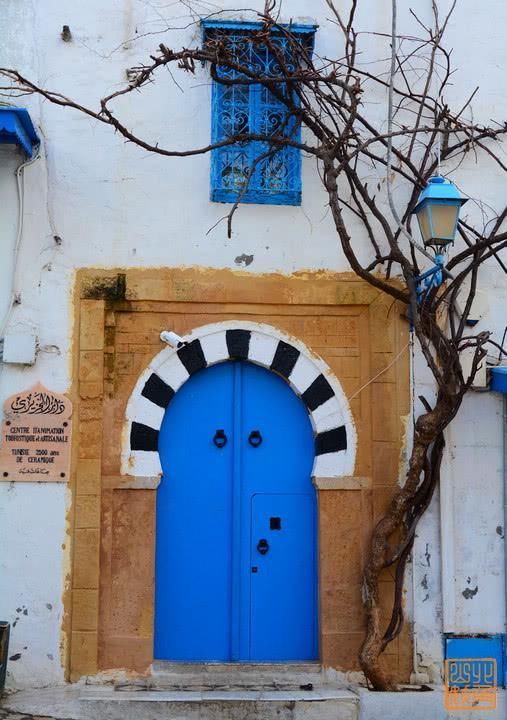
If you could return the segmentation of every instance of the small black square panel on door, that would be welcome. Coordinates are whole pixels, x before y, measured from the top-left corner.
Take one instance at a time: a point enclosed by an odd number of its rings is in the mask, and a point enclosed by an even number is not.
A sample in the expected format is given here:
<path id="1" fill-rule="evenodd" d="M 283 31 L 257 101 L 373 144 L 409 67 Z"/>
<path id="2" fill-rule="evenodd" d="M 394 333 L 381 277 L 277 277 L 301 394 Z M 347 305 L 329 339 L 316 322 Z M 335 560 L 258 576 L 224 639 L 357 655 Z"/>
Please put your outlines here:
<path id="1" fill-rule="evenodd" d="M 270 517 L 270 530 L 281 530 L 281 518 L 279 517 Z"/>

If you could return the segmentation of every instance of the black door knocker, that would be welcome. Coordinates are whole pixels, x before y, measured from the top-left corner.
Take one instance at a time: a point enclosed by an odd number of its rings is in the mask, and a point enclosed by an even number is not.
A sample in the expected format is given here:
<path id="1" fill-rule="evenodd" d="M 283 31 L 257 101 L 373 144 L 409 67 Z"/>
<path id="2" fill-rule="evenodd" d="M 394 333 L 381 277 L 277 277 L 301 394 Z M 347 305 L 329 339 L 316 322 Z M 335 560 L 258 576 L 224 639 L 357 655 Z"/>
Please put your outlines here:
<path id="1" fill-rule="evenodd" d="M 263 555 L 267 554 L 269 550 L 269 545 L 266 539 L 260 539 L 257 545 L 257 549 L 260 554 Z"/>
<path id="2" fill-rule="evenodd" d="M 213 441 L 216 447 L 221 449 L 222 448 L 226 445 L 227 441 L 227 437 L 223 429 L 217 429 L 213 438 Z"/>
<path id="3" fill-rule="evenodd" d="M 251 446 L 256 448 L 260 446 L 263 440 L 262 436 L 259 430 L 253 430 L 250 434 L 248 439 Z"/>

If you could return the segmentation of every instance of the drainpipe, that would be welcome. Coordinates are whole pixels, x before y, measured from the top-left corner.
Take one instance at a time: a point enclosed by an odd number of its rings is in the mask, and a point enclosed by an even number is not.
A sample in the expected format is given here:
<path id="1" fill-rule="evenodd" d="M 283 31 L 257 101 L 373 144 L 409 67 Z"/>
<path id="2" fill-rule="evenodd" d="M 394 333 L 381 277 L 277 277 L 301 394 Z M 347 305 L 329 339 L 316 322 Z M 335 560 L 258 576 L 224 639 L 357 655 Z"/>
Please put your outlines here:
<path id="1" fill-rule="evenodd" d="M 504 548 L 504 572 L 505 594 L 505 628 L 507 634 L 507 536 L 506 532 L 507 528 L 507 394 L 503 394 L 503 490 L 504 512 L 503 526 Z"/>

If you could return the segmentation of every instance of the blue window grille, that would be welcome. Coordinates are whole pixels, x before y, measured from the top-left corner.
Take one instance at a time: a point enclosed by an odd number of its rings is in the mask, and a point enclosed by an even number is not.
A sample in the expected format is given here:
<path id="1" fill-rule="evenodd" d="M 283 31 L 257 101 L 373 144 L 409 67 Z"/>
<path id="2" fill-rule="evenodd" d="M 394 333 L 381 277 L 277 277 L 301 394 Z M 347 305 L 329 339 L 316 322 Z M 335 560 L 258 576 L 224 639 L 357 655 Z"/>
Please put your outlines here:
<path id="1" fill-rule="evenodd" d="M 212 144 L 232 136 L 253 134 L 266 136 L 266 140 L 245 140 L 211 151 L 211 201 L 297 205 L 301 204 L 301 150 L 296 147 L 278 145 L 269 142 L 269 135 L 283 135 L 298 143 L 301 138 L 300 122 L 288 110 L 287 106 L 262 84 L 226 85 L 214 80 L 212 90 Z M 226 36 L 227 44 L 240 64 L 254 68 L 269 77 L 277 76 L 279 69 L 276 58 L 263 43 L 249 42 L 249 35 L 262 27 L 260 23 L 205 21 L 203 25 L 204 42 L 218 40 Z M 316 26 L 290 26 L 292 36 L 311 55 Z M 290 66 L 291 49 L 285 36 L 273 29 L 271 40 Z M 226 79 L 241 79 L 239 71 L 218 66 L 217 75 Z M 286 86 L 282 84 L 277 86 L 278 92 L 287 92 Z"/>

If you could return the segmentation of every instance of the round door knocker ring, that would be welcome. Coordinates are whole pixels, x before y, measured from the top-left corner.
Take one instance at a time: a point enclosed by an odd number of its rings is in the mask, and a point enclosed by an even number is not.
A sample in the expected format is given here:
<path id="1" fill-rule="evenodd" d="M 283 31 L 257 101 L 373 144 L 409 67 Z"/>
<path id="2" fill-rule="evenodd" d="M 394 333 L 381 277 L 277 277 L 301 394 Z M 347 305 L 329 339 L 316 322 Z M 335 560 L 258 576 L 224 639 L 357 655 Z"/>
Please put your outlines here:
<path id="1" fill-rule="evenodd" d="M 253 430 L 250 434 L 248 440 L 251 446 L 255 448 L 260 446 L 262 444 L 263 440 L 261 433 L 257 430 Z"/>
<path id="2" fill-rule="evenodd" d="M 262 538 L 264 539 L 260 539 L 257 545 L 257 549 L 260 554 L 263 555 L 267 554 L 269 550 L 269 545 L 266 539 Z"/>
<path id="3" fill-rule="evenodd" d="M 214 443 L 217 448 L 222 449 L 227 443 L 227 437 L 223 429 L 217 429 L 215 434 L 213 438 Z"/>

